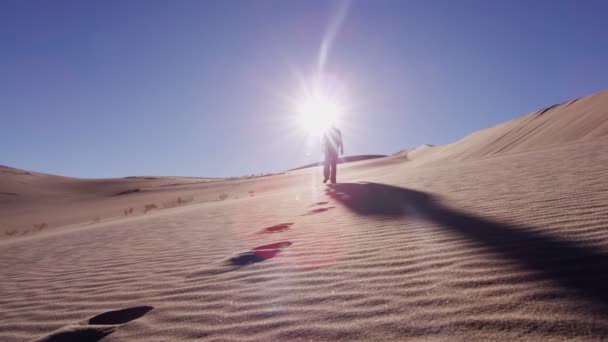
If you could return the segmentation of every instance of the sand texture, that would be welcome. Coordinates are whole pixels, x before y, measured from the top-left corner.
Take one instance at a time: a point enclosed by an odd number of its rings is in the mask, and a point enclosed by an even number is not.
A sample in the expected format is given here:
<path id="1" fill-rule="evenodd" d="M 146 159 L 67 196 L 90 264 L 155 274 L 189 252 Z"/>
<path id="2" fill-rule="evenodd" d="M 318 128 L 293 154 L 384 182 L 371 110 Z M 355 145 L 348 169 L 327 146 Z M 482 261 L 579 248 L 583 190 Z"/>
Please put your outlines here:
<path id="1" fill-rule="evenodd" d="M 0 167 L 0 341 L 230 341 L 439 340 L 443 341 L 494 340 L 608 340 L 608 92 L 603 92 L 541 110 L 480 131 L 448 146 L 423 146 L 387 157 L 340 165 L 337 185 L 322 185 L 319 166 L 263 177 L 228 179 L 153 177 L 95 180 L 68 178 Z"/>

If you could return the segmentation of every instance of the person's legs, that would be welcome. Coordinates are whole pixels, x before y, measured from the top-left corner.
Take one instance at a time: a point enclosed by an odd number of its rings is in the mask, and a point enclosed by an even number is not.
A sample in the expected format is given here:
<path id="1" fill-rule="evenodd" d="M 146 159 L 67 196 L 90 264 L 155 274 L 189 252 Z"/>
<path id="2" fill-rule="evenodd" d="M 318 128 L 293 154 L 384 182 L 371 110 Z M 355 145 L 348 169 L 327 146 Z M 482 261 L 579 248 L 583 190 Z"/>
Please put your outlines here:
<path id="1" fill-rule="evenodd" d="M 330 174 L 331 157 L 329 153 L 325 153 L 324 167 L 323 171 L 324 177 L 323 183 L 327 182 L 329 180 Z"/>
<path id="2" fill-rule="evenodd" d="M 331 181 L 332 183 L 336 183 L 337 171 L 337 167 L 338 157 L 337 153 L 331 156 Z"/>

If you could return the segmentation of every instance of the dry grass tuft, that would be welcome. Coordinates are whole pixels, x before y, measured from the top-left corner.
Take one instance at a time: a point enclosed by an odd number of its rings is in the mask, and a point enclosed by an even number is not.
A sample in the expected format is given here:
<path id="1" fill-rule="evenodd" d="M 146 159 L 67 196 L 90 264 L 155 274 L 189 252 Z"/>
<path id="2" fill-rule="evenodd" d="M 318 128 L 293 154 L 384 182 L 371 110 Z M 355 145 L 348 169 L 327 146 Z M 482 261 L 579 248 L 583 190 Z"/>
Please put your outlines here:
<path id="1" fill-rule="evenodd" d="M 134 210 L 134 208 L 127 208 L 129 209 L 125 209 L 123 210 L 124 216 L 129 216 L 127 215 L 133 214 Z"/>
<path id="2" fill-rule="evenodd" d="M 146 213 L 151 210 L 156 209 L 157 209 L 159 208 L 155 205 L 157 204 L 145 204 L 144 207 L 144 213 Z"/>
<path id="3" fill-rule="evenodd" d="M 42 230 L 48 227 L 48 225 L 45 221 L 41 223 L 32 225 L 33 227 L 30 231 L 30 229 L 19 230 L 21 229 L 9 229 L 5 230 L 0 225 L 0 229 L 4 230 L 4 234 L 10 237 L 14 236 L 25 235 L 30 233 L 34 233 Z"/>
<path id="4" fill-rule="evenodd" d="M 171 208 L 187 204 L 193 201 L 195 199 L 192 197 L 179 197 L 175 200 L 168 201 L 163 203 L 163 208 Z"/>
<path id="5" fill-rule="evenodd" d="M 223 193 L 219 195 L 219 199 L 222 200 L 223 200 L 227 199 L 229 195 L 224 193 Z"/>
<path id="6" fill-rule="evenodd" d="M 181 205 L 189 203 L 193 201 L 194 199 L 193 197 L 181 198 L 183 197 L 178 197 L 177 199 L 177 203 Z"/>
<path id="7" fill-rule="evenodd" d="M 34 230 L 32 231 L 40 231 L 48 227 L 47 223 L 45 222 L 43 222 L 39 224 L 33 224 Z"/>
<path id="8" fill-rule="evenodd" d="M 101 219 L 99 216 L 97 216 L 92 219 L 92 224 L 99 223 Z"/>
<path id="9" fill-rule="evenodd" d="M 4 229 L 9 227 L 7 226 L 0 225 L 0 231 L 2 230 L 4 231 L 4 235 L 9 236 L 27 235 L 27 234 L 31 233 L 35 233 L 40 231 L 48 227 L 49 225 L 45 222 L 41 222 L 43 223 L 36 223 L 32 224 L 33 229 L 22 229 L 24 230 L 12 228 L 10 229 Z"/>

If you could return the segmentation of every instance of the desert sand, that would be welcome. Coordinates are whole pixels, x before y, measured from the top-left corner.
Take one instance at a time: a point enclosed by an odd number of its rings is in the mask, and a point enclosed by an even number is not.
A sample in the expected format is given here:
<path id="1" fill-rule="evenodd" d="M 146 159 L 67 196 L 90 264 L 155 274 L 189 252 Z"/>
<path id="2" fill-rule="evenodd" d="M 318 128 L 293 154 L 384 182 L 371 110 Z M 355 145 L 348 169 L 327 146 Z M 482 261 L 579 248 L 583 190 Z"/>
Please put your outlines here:
<path id="1" fill-rule="evenodd" d="M 319 166 L 262 177 L 226 179 L 165 177 L 135 177 L 119 179 L 76 179 L 0 167 L 0 341 L 213 341 L 446 340 L 600 340 L 608 337 L 608 92 L 602 92 L 540 110 L 472 134 L 446 146 L 423 146 L 386 157 L 340 165 L 337 185 L 322 185 Z"/>

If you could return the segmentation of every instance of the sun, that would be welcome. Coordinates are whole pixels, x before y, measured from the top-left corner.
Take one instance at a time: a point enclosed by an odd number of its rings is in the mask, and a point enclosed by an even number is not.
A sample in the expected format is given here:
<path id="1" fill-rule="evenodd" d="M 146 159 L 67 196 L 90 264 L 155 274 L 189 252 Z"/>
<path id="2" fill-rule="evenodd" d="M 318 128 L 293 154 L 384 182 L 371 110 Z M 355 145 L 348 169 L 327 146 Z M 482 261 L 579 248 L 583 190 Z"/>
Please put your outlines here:
<path id="1" fill-rule="evenodd" d="M 332 96 L 331 93 L 316 89 L 315 91 L 309 92 L 298 101 L 296 110 L 297 114 L 297 119 L 299 127 L 308 133 L 317 135 L 320 134 L 332 124 L 338 121 L 344 113 L 344 107 L 337 98 Z"/>

